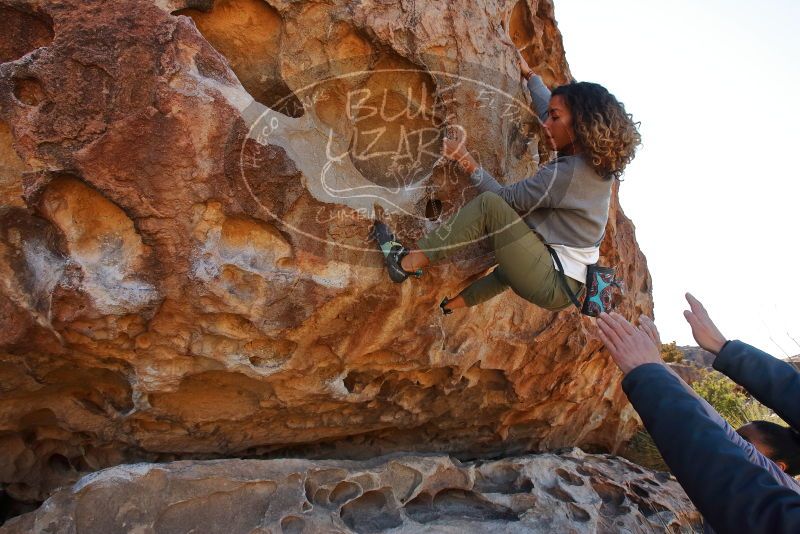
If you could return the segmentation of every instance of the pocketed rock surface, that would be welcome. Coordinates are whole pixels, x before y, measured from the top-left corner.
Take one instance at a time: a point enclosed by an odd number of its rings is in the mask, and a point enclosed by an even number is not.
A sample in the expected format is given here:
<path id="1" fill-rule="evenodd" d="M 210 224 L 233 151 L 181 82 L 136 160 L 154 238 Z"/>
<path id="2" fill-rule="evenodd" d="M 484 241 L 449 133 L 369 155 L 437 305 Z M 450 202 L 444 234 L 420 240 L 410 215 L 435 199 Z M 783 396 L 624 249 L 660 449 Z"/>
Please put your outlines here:
<path id="1" fill-rule="evenodd" d="M 131 532 L 224 532 L 230 534 L 267 533 L 365 533 L 382 532 L 405 533 L 434 532 L 472 533 L 501 532 L 513 533 L 694 532 L 700 518 L 674 479 L 638 467 L 622 459 L 601 455 L 587 455 L 575 449 L 563 453 L 519 457 L 482 463 L 461 463 L 444 455 L 384 457 L 362 462 L 291 460 L 230 460 L 123 465 L 87 476 L 72 487 L 55 493 L 38 511 L 16 518 L 0 529 L 4 534 L 57 532 L 121 534 Z"/>
<path id="2" fill-rule="evenodd" d="M 465 459 L 576 446 L 616 452 L 638 426 L 620 388 L 620 375 L 601 348 L 593 322 L 571 309 L 554 314 L 534 307 L 509 291 L 481 306 L 442 318 L 436 305 L 493 265 L 481 244 L 399 286 L 391 283 L 368 235 L 373 215 L 387 218 L 407 244 L 438 224 L 476 194 L 465 176 L 436 157 L 443 124 L 463 125 L 470 149 L 498 179 L 511 183 L 533 173 L 545 153 L 515 61 L 515 45 L 550 86 L 571 78 L 550 1 L 456 0 L 438 3 L 250 0 L 0 0 L 0 299 L 0 482 L 14 499 L 34 501 L 92 471 L 122 463 L 271 455 L 358 459 L 395 451 L 443 452 Z M 631 224 L 618 205 L 616 186 L 601 261 L 616 266 L 627 287 L 619 310 L 629 318 L 652 311 L 650 279 Z M 175 468 L 147 467 L 155 484 Z M 261 492 L 277 491 L 271 484 L 254 482 Z"/>

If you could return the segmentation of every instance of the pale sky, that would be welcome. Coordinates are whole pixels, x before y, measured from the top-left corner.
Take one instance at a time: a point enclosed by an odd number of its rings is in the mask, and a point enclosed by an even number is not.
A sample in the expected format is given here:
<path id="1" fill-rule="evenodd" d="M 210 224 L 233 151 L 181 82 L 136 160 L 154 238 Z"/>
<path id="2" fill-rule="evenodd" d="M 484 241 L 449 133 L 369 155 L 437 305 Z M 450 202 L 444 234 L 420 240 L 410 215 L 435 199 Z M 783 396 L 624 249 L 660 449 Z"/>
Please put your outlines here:
<path id="1" fill-rule="evenodd" d="M 680 344 L 695 344 L 681 311 L 687 307 L 682 294 L 688 290 L 703 302 L 726 338 L 739 338 L 779 357 L 800 354 L 800 171 L 800 3 L 796 0 L 718 0 L 647 2 L 640 0 L 556 0 L 556 13 L 573 76 L 579 80 L 600 82 L 616 95 L 640 123 L 644 145 L 626 172 L 621 189 L 622 207 L 635 224 L 637 240 L 646 256 L 653 280 L 656 321 L 664 342 L 675 340 Z"/>

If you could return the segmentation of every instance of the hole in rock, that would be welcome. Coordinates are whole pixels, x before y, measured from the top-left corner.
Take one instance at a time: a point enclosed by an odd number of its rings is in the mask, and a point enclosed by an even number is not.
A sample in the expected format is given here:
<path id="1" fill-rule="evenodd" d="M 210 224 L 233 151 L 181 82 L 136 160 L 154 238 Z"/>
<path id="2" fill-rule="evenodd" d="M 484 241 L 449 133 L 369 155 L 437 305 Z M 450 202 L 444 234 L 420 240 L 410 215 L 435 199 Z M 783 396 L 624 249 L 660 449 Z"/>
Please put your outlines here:
<path id="1" fill-rule="evenodd" d="M 670 478 L 670 474 L 665 472 L 659 471 L 654 474 L 655 479 L 659 482 L 663 483 L 667 482 Z"/>
<path id="2" fill-rule="evenodd" d="M 324 506 L 330 504 L 330 489 L 326 488 L 320 488 L 314 492 L 312 497 L 308 500 L 316 504 Z"/>
<path id="3" fill-rule="evenodd" d="M 589 477 L 602 476 L 600 472 L 594 468 L 581 465 L 576 467 L 576 471 L 582 475 Z"/>
<path id="4" fill-rule="evenodd" d="M 531 480 L 525 476 L 521 476 L 517 469 L 511 465 L 501 465 L 491 465 L 480 469 L 476 474 L 475 489 L 482 493 L 502 493 L 507 494 L 528 493 L 532 490 L 534 486 Z"/>
<path id="5" fill-rule="evenodd" d="M 442 121 L 438 116 L 436 108 L 435 84 L 430 74 L 395 53 L 385 53 L 375 64 L 371 73 L 363 85 L 348 92 L 345 112 L 353 128 L 349 154 L 354 165 L 366 179 L 377 185 L 395 189 L 407 187 L 429 176 L 440 154 Z"/>
<path id="6" fill-rule="evenodd" d="M 343 380 L 344 385 L 349 393 L 360 393 L 377 377 L 370 373 L 365 373 L 354 371 L 350 371 Z"/>
<path id="7" fill-rule="evenodd" d="M 643 515 L 649 517 L 655 514 L 665 511 L 669 511 L 669 508 L 664 506 L 659 503 L 649 499 L 643 498 L 636 496 L 632 496 L 631 499 L 637 506 Z"/>
<path id="8" fill-rule="evenodd" d="M 351 95 L 350 88 L 346 81 L 333 79 L 321 82 L 316 90 L 313 99 L 314 111 L 318 118 L 335 133 L 342 134 L 348 130 L 348 122 L 346 114 L 342 112 L 347 108 L 347 103 L 348 95 Z"/>
<path id="9" fill-rule="evenodd" d="M 398 462 L 391 462 L 388 470 L 389 476 L 389 483 L 400 502 L 405 502 L 413 493 L 422 482 L 424 475 L 415 469 L 409 467 Z"/>
<path id="10" fill-rule="evenodd" d="M 531 479 L 525 477 L 517 481 L 517 485 L 513 488 L 519 493 L 530 493 L 534 489 L 534 485 Z"/>
<path id="11" fill-rule="evenodd" d="M 591 485 L 600 497 L 602 501 L 600 512 L 604 517 L 613 517 L 621 515 L 621 508 L 626 498 L 624 490 L 620 487 L 612 484 L 592 481 Z"/>
<path id="12" fill-rule="evenodd" d="M 644 474 L 644 471 L 641 469 L 632 464 L 628 465 L 629 470 L 637 474 Z"/>
<path id="13" fill-rule="evenodd" d="M 555 470 L 560 478 L 568 484 L 575 486 L 580 486 L 584 485 L 584 481 L 578 476 L 563 469 L 559 468 Z"/>
<path id="14" fill-rule="evenodd" d="M 5 491 L 0 489 L 0 525 L 3 525 L 4 522 L 12 518 L 35 510 L 40 506 L 41 502 L 32 502 L 17 500 Z"/>
<path id="15" fill-rule="evenodd" d="M 341 516 L 346 525 L 358 533 L 368 533 L 379 532 L 399 526 L 403 523 L 399 511 L 390 505 L 384 493 L 378 490 L 366 492 L 360 497 L 343 506 L 341 512 Z"/>
<path id="16" fill-rule="evenodd" d="M 289 516 L 282 518 L 280 524 L 283 534 L 300 534 L 303 530 L 305 526 L 305 522 L 302 518 L 295 516 Z"/>
<path id="17" fill-rule="evenodd" d="M 303 105 L 287 85 L 280 72 L 281 39 L 283 35 L 283 20 L 275 9 L 262 0 L 217 0 L 210 11 L 188 8 L 176 11 L 172 14 L 188 16 L 193 19 L 199 31 L 220 54 L 226 57 L 231 67 L 243 86 L 255 100 L 287 116 L 300 118 L 304 113 Z M 202 58 L 197 58 L 199 71 L 206 63 Z"/>
<path id="18" fill-rule="evenodd" d="M 534 55 L 535 44 L 535 33 L 532 21 L 532 15 L 525 0 L 519 0 L 515 5 L 512 11 L 508 28 L 511 39 L 528 64 L 533 67 L 538 63 Z"/>
<path id="19" fill-rule="evenodd" d="M 548 493 L 557 499 L 566 502 L 574 503 L 575 499 L 567 492 L 559 486 L 554 487 L 545 489 Z"/>
<path id="20" fill-rule="evenodd" d="M 70 462 L 65 456 L 56 453 L 52 455 L 48 458 L 47 464 L 50 469 L 56 473 L 61 474 L 68 473 L 73 470 L 72 466 Z"/>
<path id="21" fill-rule="evenodd" d="M 442 201 L 438 199 L 432 198 L 427 201 L 425 211 L 425 215 L 428 220 L 435 221 L 441 216 L 442 210 Z"/>
<path id="22" fill-rule="evenodd" d="M 351 482 L 345 481 L 341 481 L 331 492 L 329 498 L 330 503 L 338 506 L 359 496 L 361 492 L 361 487 Z"/>
<path id="23" fill-rule="evenodd" d="M 511 509 L 488 501 L 474 492 L 456 489 L 449 489 L 439 492 L 432 500 L 429 494 L 421 494 L 406 505 L 405 510 L 408 516 L 420 523 L 427 523 L 445 518 L 457 518 L 481 521 L 501 520 L 510 521 L 519 521 L 518 516 Z"/>
<path id="24" fill-rule="evenodd" d="M 591 517 L 587 511 L 573 503 L 569 503 L 568 508 L 569 508 L 571 517 L 575 520 L 579 522 L 588 522 Z"/>
<path id="25" fill-rule="evenodd" d="M 323 470 L 310 471 L 304 483 L 306 500 L 318 504 L 325 506 L 329 503 L 330 487 L 334 486 L 344 479 L 347 475 L 346 471 L 339 469 L 321 469 Z"/>
<path id="26" fill-rule="evenodd" d="M 54 37 L 51 19 L 45 15 L 26 12 L 7 6 L 0 6 L 0 34 L 2 38 L 0 42 L 0 63 L 6 62 L 18 59 L 35 49 L 49 45 Z"/>
<path id="27" fill-rule="evenodd" d="M 14 78 L 14 85 L 13 92 L 16 99 L 26 104 L 32 106 L 38 105 L 46 97 L 40 81 L 34 78 Z"/>

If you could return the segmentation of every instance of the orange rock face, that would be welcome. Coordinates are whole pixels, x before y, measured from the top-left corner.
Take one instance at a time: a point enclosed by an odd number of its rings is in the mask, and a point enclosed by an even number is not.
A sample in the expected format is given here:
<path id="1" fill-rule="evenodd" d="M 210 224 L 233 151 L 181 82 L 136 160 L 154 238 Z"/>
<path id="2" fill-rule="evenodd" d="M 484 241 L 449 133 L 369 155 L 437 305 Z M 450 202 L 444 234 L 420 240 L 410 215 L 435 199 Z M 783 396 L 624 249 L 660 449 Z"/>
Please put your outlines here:
<path id="1" fill-rule="evenodd" d="M 541 158 L 538 127 L 515 64 L 515 45 L 551 86 L 570 79 L 551 4 L 545 0 L 415 3 L 150 0 L 21 0 L 0 2 L 0 28 L 10 28 L 0 50 L 0 445 L 0 480 L 17 499 L 36 499 L 83 473 L 126 461 L 278 454 L 359 458 L 396 450 L 443 451 L 465 458 L 579 445 L 613 451 L 628 439 L 638 424 L 619 387 L 619 374 L 603 352 L 592 321 L 571 310 L 554 314 L 536 308 L 509 292 L 477 307 L 442 318 L 436 305 L 493 265 L 481 243 L 400 286 L 390 283 L 368 235 L 373 215 L 387 218 L 406 243 L 434 228 L 475 194 L 466 177 L 437 158 L 443 125 L 460 124 L 467 131 L 469 148 L 493 174 L 510 183 L 532 174 Z M 628 289 L 619 309 L 628 316 L 652 311 L 648 268 L 615 194 L 601 261 L 617 265 Z"/>

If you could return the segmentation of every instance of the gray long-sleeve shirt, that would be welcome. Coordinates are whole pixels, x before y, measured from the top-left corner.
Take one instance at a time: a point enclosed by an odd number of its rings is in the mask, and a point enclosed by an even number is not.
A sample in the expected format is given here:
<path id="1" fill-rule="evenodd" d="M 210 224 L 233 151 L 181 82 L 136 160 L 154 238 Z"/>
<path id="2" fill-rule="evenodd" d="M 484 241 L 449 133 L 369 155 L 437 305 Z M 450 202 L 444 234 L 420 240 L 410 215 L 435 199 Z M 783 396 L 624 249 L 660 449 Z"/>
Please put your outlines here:
<path id="1" fill-rule="evenodd" d="M 612 180 L 601 178 L 582 155 L 559 156 L 544 165 L 532 176 L 512 184 L 502 185 L 483 168 L 478 169 L 469 177 L 480 192 L 490 191 L 499 195 L 518 212 L 528 226 L 540 234 L 547 243 L 578 247 L 589 247 L 597 245 L 602 241 L 608 217 Z M 540 118 L 546 117 L 550 96 L 550 92 L 539 77 L 535 75 L 529 79 L 528 86 L 536 112 Z"/>

